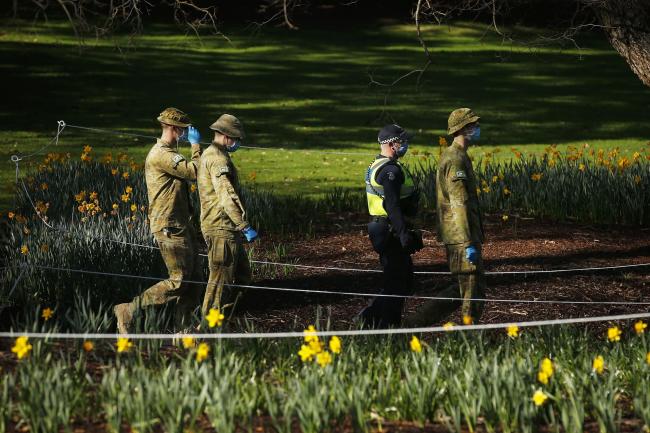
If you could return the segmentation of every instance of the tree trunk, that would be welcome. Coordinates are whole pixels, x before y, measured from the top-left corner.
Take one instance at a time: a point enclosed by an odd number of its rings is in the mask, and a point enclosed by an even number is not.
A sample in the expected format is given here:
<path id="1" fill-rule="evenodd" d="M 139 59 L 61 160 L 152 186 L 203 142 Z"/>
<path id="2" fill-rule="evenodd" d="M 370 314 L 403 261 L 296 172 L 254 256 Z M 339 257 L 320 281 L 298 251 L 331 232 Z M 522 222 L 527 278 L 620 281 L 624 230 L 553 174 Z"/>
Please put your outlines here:
<path id="1" fill-rule="evenodd" d="M 608 37 L 611 44 L 626 61 L 632 70 L 641 80 L 645 85 L 650 87 L 650 0 L 601 0 L 594 4 L 595 11 Z"/>

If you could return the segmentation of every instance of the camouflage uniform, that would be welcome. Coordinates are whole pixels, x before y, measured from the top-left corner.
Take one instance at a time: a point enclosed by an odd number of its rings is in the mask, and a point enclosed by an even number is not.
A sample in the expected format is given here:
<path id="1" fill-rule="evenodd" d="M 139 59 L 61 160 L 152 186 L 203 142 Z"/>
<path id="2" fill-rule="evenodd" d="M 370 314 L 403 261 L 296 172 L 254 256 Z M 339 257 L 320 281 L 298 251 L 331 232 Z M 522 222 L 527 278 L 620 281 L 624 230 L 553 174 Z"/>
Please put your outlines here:
<path id="1" fill-rule="evenodd" d="M 201 311 L 205 316 L 211 307 L 223 309 L 222 301 L 225 305 L 235 300 L 234 290 L 224 290 L 225 284 L 248 284 L 251 279 L 251 269 L 247 254 L 244 248 L 242 230 L 249 226 L 244 208 L 237 192 L 239 185 L 238 175 L 229 154 L 224 146 L 214 143 L 203 152 L 199 165 L 197 181 L 201 205 L 201 229 L 208 247 L 208 260 L 210 273 Z M 223 115 L 210 128 L 232 138 L 243 138 L 243 127 L 234 116 Z"/>
<path id="2" fill-rule="evenodd" d="M 190 223 L 191 210 L 188 180 L 195 180 L 197 175 L 197 164 L 200 158 L 201 150 L 199 145 L 192 145 L 192 159 L 188 162 L 171 144 L 158 139 L 146 157 L 145 166 L 145 177 L 147 188 L 149 205 L 148 212 L 150 229 L 158 245 L 170 278 L 157 283 L 127 304 L 119 304 L 115 310 L 121 332 L 126 332 L 134 311 L 149 306 L 176 303 L 176 326 L 188 326 L 191 310 L 199 303 L 201 288 L 198 284 L 188 284 L 185 280 L 201 280 L 201 269 L 198 260 L 196 235 Z M 162 123 L 180 127 L 189 127 L 189 118 L 179 110 L 169 108 L 165 110 L 158 119 Z"/>
<path id="3" fill-rule="evenodd" d="M 458 286 L 452 286 L 437 293 L 437 297 L 462 298 L 484 298 L 486 287 L 481 248 L 484 238 L 484 233 L 477 191 L 477 183 L 472 164 L 465 149 L 454 141 L 442 154 L 436 176 L 438 231 L 439 240 L 445 244 L 449 268 L 452 274 L 457 276 Z M 484 302 L 432 300 L 426 303 L 412 316 L 407 319 L 408 326 L 425 326 L 442 320 L 462 305 L 462 316 L 470 316 L 474 321 L 478 321 L 484 309 Z M 455 110 L 449 120 L 449 133 L 453 134 L 469 124 L 478 121 L 478 117 L 468 109 Z M 473 264 L 465 257 L 465 248 L 471 245 L 479 251 L 477 263 Z"/>

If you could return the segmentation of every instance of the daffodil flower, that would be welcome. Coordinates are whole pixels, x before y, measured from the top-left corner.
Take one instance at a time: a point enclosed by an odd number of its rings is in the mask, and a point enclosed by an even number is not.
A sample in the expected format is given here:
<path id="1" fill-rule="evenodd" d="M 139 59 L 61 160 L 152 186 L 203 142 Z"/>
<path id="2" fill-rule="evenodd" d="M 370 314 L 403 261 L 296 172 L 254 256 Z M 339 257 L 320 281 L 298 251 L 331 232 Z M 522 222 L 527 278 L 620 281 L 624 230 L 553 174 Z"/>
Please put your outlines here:
<path id="1" fill-rule="evenodd" d="M 418 353 L 422 352 L 422 346 L 420 341 L 416 336 L 412 336 L 412 338 L 410 342 L 410 348 L 412 352 Z"/>
<path id="2" fill-rule="evenodd" d="M 533 395 L 532 399 L 535 405 L 537 406 L 541 406 L 547 401 L 548 397 L 548 396 L 545 392 L 540 389 L 538 389 Z"/>
<path id="3" fill-rule="evenodd" d="M 207 343 L 200 343 L 197 349 L 196 354 L 196 358 L 197 362 L 201 362 L 205 360 L 208 356 L 210 351 L 210 349 Z"/>
<path id="4" fill-rule="evenodd" d="M 341 353 L 341 340 L 336 336 L 332 336 L 329 342 L 329 347 L 331 352 L 337 354 Z"/>
<path id="5" fill-rule="evenodd" d="M 221 326 L 223 321 L 225 317 L 219 310 L 220 309 L 211 309 L 206 317 L 206 319 L 208 322 L 209 327 L 212 328 L 216 326 Z"/>

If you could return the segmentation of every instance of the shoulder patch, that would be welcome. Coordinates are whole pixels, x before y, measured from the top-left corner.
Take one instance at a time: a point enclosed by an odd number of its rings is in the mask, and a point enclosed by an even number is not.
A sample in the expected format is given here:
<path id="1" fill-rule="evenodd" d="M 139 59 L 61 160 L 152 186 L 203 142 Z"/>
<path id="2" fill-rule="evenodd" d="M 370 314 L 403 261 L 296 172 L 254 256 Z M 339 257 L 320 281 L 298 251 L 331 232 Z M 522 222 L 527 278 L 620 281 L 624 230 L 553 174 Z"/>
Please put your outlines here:
<path id="1" fill-rule="evenodd" d="M 172 159 L 172 163 L 174 168 L 176 168 L 181 162 L 185 160 L 184 156 L 180 154 L 175 154 Z"/>
<path id="2" fill-rule="evenodd" d="M 463 170 L 457 170 L 454 175 L 453 178 L 455 180 L 465 180 L 467 179 L 467 175 L 465 171 Z"/>
<path id="3" fill-rule="evenodd" d="M 394 181 L 395 179 L 395 173 L 391 171 L 389 172 L 388 173 L 388 178 L 390 181 Z"/>
<path id="4" fill-rule="evenodd" d="M 224 166 L 219 166 L 218 169 L 218 174 L 221 175 L 230 173 L 230 170 L 228 166 L 226 165 Z"/>

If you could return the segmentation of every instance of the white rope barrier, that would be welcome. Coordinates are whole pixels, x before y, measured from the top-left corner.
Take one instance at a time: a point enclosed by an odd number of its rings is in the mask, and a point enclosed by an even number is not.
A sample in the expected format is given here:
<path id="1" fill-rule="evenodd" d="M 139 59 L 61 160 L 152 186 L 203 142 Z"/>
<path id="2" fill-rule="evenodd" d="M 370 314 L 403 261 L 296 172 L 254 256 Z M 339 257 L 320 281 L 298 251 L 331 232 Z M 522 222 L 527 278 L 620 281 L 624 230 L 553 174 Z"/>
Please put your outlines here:
<path id="1" fill-rule="evenodd" d="M 445 332 L 503 329 L 513 326 L 520 328 L 538 327 L 626 320 L 641 319 L 650 317 L 650 313 L 633 313 L 635 314 L 614 315 L 578 318 L 558 319 L 522 322 L 511 322 L 455 326 L 443 326 L 408 328 L 371 329 L 361 330 L 342 330 L 316 331 L 308 334 L 321 337 L 338 336 L 361 336 L 415 334 Z M 11 338 L 20 337 L 54 339 L 80 339 L 89 340 L 114 339 L 121 337 L 137 340 L 170 340 L 185 337 L 208 340 L 247 339 L 302 338 L 306 335 L 304 331 L 278 332 L 223 333 L 156 334 L 123 334 L 101 333 L 59 333 L 11 331 L 7 332 L 0 332 L 0 338 Z"/>
<path id="2" fill-rule="evenodd" d="M 650 302 L 622 301 L 586 301 L 564 300 L 528 300 L 514 299 L 480 298 L 443 297 L 429 296 L 407 295 L 340 291 L 303 289 L 235 284 L 225 284 L 226 287 L 260 290 L 312 294 L 319 294 L 367 297 L 380 297 L 414 299 L 427 300 L 456 301 L 488 302 L 501 303 L 530 304 L 566 304 L 577 305 L 581 304 L 594 305 L 617 305 L 621 306 L 650 305 Z M 115 273 L 47 266 L 41 265 L 32 265 L 33 268 L 62 272 L 79 273 L 93 275 L 118 277 L 158 281 L 167 280 L 170 278 L 153 277 L 137 275 Z M 181 281 L 188 284 L 208 284 L 204 281 L 182 280 L 171 280 L 177 282 Z"/>

